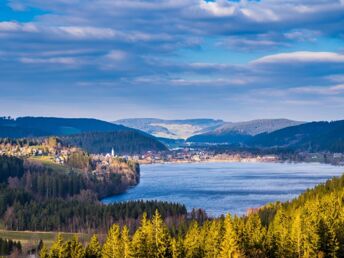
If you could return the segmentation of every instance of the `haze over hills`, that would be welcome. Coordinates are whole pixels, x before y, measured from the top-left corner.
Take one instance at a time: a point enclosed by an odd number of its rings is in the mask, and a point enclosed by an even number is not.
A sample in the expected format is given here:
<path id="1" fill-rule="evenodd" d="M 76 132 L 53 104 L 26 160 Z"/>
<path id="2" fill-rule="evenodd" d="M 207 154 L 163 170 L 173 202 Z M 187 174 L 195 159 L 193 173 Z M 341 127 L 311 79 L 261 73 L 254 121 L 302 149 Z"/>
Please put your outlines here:
<path id="1" fill-rule="evenodd" d="M 141 130 L 158 137 L 174 139 L 186 139 L 191 136 L 196 134 L 200 134 L 214 129 L 224 124 L 225 122 L 221 120 L 209 119 L 196 119 L 174 120 L 170 120 L 151 118 L 133 118 L 129 119 L 123 119 L 115 121 L 114 123 Z"/>
<path id="2" fill-rule="evenodd" d="M 150 118 L 133 118 L 131 119 L 124 119 L 115 121 L 114 123 L 138 129 L 146 132 L 160 138 L 177 139 L 183 139 L 192 142 L 207 142 L 216 143 L 237 141 L 241 141 L 255 135 L 265 132 L 270 132 L 290 126 L 301 124 L 304 122 L 293 121 L 286 119 L 264 119 L 241 122 L 226 122 L 222 120 L 208 119 L 196 119 L 174 120 L 169 120 Z M 167 141 L 163 139 L 162 141 Z"/>
<path id="3" fill-rule="evenodd" d="M 285 119 L 260 119 L 256 120 L 241 122 L 228 122 L 221 125 L 214 129 L 214 130 L 203 133 L 204 134 L 195 135 L 187 139 L 188 142 L 227 143 L 237 143 L 245 141 L 253 136 L 257 135 L 261 133 L 267 133 L 275 131 L 284 128 L 301 124 L 305 122 L 296 121 Z"/>

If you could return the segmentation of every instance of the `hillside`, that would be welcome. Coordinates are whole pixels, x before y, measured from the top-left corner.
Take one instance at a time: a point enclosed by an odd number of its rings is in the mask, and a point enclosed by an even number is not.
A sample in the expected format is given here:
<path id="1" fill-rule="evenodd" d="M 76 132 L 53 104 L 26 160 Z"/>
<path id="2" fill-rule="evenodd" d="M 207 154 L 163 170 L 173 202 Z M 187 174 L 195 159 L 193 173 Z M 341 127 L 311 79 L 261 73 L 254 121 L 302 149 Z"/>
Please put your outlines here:
<path id="1" fill-rule="evenodd" d="M 343 200 L 344 192 L 344 176 L 332 179 L 306 192 L 290 202 L 281 203 L 277 202 L 251 211 L 247 216 L 239 217 L 228 214 L 224 217 L 208 220 L 206 216 L 197 216 L 195 210 L 191 214 L 191 219 L 187 221 L 179 221 L 173 223 L 183 223 L 178 227 L 171 227 L 171 223 L 164 220 L 157 210 L 151 220 L 143 215 L 140 225 L 133 231 L 119 223 L 112 225 L 102 246 L 96 236 L 85 248 L 77 239 L 64 242 L 62 238 L 57 238 L 51 250 L 43 250 L 42 254 L 58 250 L 67 255 L 78 250 L 95 250 L 99 257 L 114 253 L 113 257 L 124 257 L 128 254 L 132 257 L 157 257 L 157 253 L 164 257 L 274 257 L 344 257 L 344 204 Z"/>
<path id="2" fill-rule="evenodd" d="M 157 137 L 176 139 L 185 139 L 193 135 L 208 131 L 213 129 L 225 123 L 221 120 L 207 119 L 196 119 L 174 120 L 168 120 L 152 118 L 134 118 L 132 119 L 124 119 L 115 121 L 114 123 L 119 124 L 144 131 Z"/>
<path id="3" fill-rule="evenodd" d="M 64 143 L 79 147 L 91 153 L 110 153 L 113 147 L 116 154 L 121 155 L 125 155 L 140 154 L 144 153 L 148 151 L 165 151 L 167 150 L 166 146 L 159 141 L 154 137 L 150 135 L 144 133 L 137 130 L 123 130 L 115 132 L 91 132 L 74 135 L 65 136 L 61 137 Z"/>
<path id="4" fill-rule="evenodd" d="M 106 132 L 124 130 L 131 130 L 121 125 L 117 125 L 107 122 L 95 119 L 81 118 L 66 118 L 44 117 L 20 117 L 16 119 L 8 119 L 0 118 L 0 125 L 2 130 L 0 132 L 0 137 L 4 137 L 19 138 L 37 136 L 42 136 L 57 135 L 55 136 L 75 134 L 86 132 Z"/>
<path id="5" fill-rule="evenodd" d="M 271 132 L 283 128 L 296 125 L 302 124 L 303 122 L 294 121 L 286 119 L 261 119 L 259 120 L 254 120 L 250 121 L 233 123 L 231 122 L 226 123 L 218 127 L 211 131 L 201 134 L 193 136 L 187 139 L 188 142 L 205 143 L 230 143 L 232 144 L 243 143 L 258 134 L 266 132 Z"/>
<path id="6" fill-rule="evenodd" d="M 166 150 L 166 147 L 155 138 L 141 131 L 123 126 L 95 119 L 75 118 L 30 117 L 21 117 L 16 119 L 10 119 L 0 118 L 0 138 L 23 138 L 47 136 L 69 136 L 64 138 L 67 143 L 84 148 L 91 153 L 109 153 L 113 147 L 117 154 L 136 154 L 148 151 L 159 151 Z"/>
<path id="7" fill-rule="evenodd" d="M 260 134 L 251 139 L 247 143 L 247 145 L 262 148 L 286 148 L 298 151 L 308 151 L 312 152 L 321 151 L 344 152 L 344 120 L 339 121 L 327 122 L 313 122 L 286 128 L 269 133 Z"/>

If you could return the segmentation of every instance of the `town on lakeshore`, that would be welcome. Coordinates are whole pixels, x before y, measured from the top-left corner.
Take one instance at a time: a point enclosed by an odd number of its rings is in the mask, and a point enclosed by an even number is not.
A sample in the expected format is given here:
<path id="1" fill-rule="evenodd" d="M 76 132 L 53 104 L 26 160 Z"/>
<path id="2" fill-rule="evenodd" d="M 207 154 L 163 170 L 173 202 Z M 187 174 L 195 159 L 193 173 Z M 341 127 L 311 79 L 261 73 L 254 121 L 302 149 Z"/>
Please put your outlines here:
<path id="1" fill-rule="evenodd" d="M 184 147 L 172 149 L 168 151 L 147 151 L 141 154 L 127 155 L 117 155 L 113 147 L 108 153 L 98 154 L 88 154 L 94 167 L 94 173 L 105 173 L 109 167 L 116 167 L 118 160 L 138 162 L 140 164 L 167 163 L 213 162 L 289 162 L 314 162 L 325 163 L 335 165 L 344 165 L 344 153 L 318 152 L 314 153 L 304 152 L 299 152 L 295 154 L 275 153 L 277 154 L 256 154 L 245 151 L 236 152 L 234 151 L 219 152 L 202 148 Z M 16 156 L 33 160 L 43 160 L 52 162 L 63 165 L 68 162 L 73 155 L 80 152 L 80 148 L 72 146 L 68 146 L 62 145 L 58 137 L 48 137 L 48 138 L 37 140 L 28 139 L 18 140 L 8 140 L 4 139 L 0 141 L 0 155 Z"/>

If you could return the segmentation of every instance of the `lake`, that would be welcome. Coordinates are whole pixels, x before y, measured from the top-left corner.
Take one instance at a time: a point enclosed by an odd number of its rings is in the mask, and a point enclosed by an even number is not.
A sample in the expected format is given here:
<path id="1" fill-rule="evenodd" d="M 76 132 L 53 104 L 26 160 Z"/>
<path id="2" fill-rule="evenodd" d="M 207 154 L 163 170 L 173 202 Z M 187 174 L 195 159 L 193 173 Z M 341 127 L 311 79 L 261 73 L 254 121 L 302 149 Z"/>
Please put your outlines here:
<path id="1" fill-rule="evenodd" d="M 331 177 L 341 175 L 344 171 L 344 167 L 340 167 L 315 163 L 198 163 L 189 163 L 185 164 L 163 164 L 141 165 L 141 180 L 139 185 L 130 189 L 125 193 L 107 198 L 102 201 L 108 203 L 142 199 L 145 200 L 160 200 L 172 202 L 177 202 L 185 204 L 189 211 L 193 208 L 200 208 L 205 209 L 208 214 L 212 216 L 217 216 L 229 212 L 240 215 L 245 213 L 248 208 L 252 208 L 259 207 L 267 203 L 277 201 L 284 201 L 292 199 L 307 189 L 325 181 Z"/>

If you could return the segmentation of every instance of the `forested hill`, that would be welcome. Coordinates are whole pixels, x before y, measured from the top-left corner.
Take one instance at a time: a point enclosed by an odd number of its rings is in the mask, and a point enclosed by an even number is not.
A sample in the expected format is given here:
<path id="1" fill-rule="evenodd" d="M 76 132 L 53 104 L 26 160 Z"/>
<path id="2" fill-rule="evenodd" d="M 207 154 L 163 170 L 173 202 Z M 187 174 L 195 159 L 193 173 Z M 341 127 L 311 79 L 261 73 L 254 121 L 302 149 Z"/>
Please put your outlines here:
<path id="1" fill-rule="evenodd" d="M 64 143 L 82 148 L 91 153 L 109 153 L 113 147 L 116 154 L 125 155 L 140 154 L 144 153 L 148 151 L 165 151 L 167 150 L 166 146 L 159 141 L 154 137 L 145 133 L 141 132 L 137 130 L 122 130 L 124 131 L 108 132 L 92 132 L 75 135 L 64 136 L 61 138 Z"/>
<path id="2" fill-rule="evenodd" d="M 285 148 L 297 151 L 309 151 L 314 152 L 321 151 L 344 152 L 344 120 L 339 121 L 327 122 L 313 122 L 295 126 L 289 127 L 269 133 L 265 133 L 258 135 L 246 142 L 247 145 L 262 148 Z"/>
<path id="3" fill-rule="evenodd" d="M 246 216 L 240 217 L 227 215 L 223 217 L 207 220 L 191 219 L 187 221 L 179 221 L 179 226 L 175 227 L 163 220 L 157 210 L 152 219 L 148 219 L 143 214 L 140 227 L 133 231 L 122 224 L 115 224 L 109 229 L 106 239 L 102 244 L 95 235 L 85 248 L 77 239 L 65 243 L 59 236 L 50 250 L 41 249 L 41 257 L 52 257 L 46 254 L 57 252 L 61 253 L 68 257 L 70 253 L 78 252 L 80 257 L 175 257 L 181 258 L 202 257 L 230 258 L 248 257 L 253 258 L 310 257 L 333 257 L 344 258 L 344 177 L 333 179 L 308 191 L 293 201 L 284 203 L 274 203 L 254 211 Z"/>
<path id="4" fill-rule="evenodd" d="M 48 136 L 61 136 L 69 144 L 81 147 L 92 153 L 109 153 L 113 147 L 117 154 L 138 154 L 149 151 L 164 151 L 168 149 L 153 136 L 138 130 L 96 119 L 74 118 L 31 117 L 21 117 L 16 119 L 0 118 L 0 138 L 22 138 Z"/>
<path id="5" fill-rule="evenodd" d="M 77 118 L 65 118 L 43 117 L 20 117 L 16 119 L 10 119 L 0 118 L 0 124 L 1 128 L 0 133 L 0 137 L 22 138 L 26 137 L 39 136 L 47 136 L 54 135 L 58 136 L 65 135 L 76 134 L 86 132 L 110 132 L 124 130 L 131 130 L 133 129 L 124 126 L 111 123 L 95 119 Z"/>
<path id="6" fill-rule="evenodd" d="M 280 129 L 301 124 L 304 122 L 295 121 L 286 119 L 260 119 L 256 120 L 241 122 L 227 122 L 220 126 L 202 134 L 195 135 L 187 139 L 188 142 L 201 143 L 227 143 L 234 144 L 241 143 L 245 142 L 254 136 L 265 132 L 269 133 Z"/>

